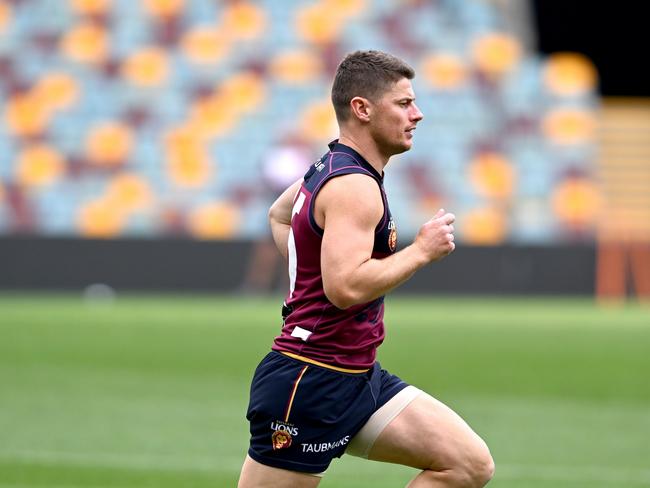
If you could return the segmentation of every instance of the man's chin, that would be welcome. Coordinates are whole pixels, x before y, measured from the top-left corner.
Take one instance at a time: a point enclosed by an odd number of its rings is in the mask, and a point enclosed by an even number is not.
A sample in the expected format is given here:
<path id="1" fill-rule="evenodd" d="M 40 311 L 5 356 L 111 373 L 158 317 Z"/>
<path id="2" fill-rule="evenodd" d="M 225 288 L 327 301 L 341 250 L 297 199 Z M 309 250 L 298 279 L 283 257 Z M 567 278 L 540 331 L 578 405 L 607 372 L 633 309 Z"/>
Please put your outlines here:
<path id="1" fill-rule="evenodd" d="M 413 142 L 409 140 L 400 145 L 395 147 L 395 151 L 394 154 L 400 154 L 405 152 L 411 149 L 413 144 L 411 143 Z"/>

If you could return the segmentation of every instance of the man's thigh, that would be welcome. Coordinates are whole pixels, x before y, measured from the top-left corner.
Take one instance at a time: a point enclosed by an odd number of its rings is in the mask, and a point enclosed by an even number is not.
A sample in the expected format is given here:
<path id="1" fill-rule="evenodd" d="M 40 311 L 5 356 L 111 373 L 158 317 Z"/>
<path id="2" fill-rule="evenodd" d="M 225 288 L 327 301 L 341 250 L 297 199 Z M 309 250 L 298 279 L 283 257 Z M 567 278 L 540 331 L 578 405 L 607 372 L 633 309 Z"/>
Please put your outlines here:
<path id="1" fill-rule="evenodd" d="M 318 476 L 271 467 L 259 463 L 248 456 L 247 455 L 241 471 L 238 488 L 284 488 L 288 487 L 297 488 L 315 488 L 319 483 L 321 478 Z"/>
<path id="2" fill-rule="evenodd" d="M 442 470 L 455 468 L 466 459 L 481 455 L 488 450 L 484 442 L 459 415 L 441 402 L 425 393 L 421 393 L 390 422 L 377 438 L 369 452 L 368 458 L 372 460 L 401 464 L 420 469 Z"/>

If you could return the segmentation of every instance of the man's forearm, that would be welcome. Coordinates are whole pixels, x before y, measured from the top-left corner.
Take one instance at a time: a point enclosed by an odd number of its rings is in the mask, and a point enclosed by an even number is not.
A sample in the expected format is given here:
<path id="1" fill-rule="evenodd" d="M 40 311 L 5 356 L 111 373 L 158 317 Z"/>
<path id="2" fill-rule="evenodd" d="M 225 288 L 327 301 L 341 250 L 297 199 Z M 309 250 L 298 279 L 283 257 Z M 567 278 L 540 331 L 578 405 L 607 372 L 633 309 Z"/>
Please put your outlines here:
<path id="1" fill-rule="evenodd" d="M 270 223 L 272 235 L 276 246 L 284 258 L 287 259 L 288 255 L 288 240 L 290 229 L 290 224 L 282 223 L 284 222 L 275 221 L 271 219 Z"/>
<path id="2" fill-rule="evenodd" d="M 354 305 L 371 301 L 387 293 L 405 282 L 417 271 L 430 262 L 413 244 L 396 253 L 383 259 L 370 259 L 364 262 L 345 279 L 346 285 L 338 290 L 344 292 L 327 297 L 339 308 L 347 308 Z"/>

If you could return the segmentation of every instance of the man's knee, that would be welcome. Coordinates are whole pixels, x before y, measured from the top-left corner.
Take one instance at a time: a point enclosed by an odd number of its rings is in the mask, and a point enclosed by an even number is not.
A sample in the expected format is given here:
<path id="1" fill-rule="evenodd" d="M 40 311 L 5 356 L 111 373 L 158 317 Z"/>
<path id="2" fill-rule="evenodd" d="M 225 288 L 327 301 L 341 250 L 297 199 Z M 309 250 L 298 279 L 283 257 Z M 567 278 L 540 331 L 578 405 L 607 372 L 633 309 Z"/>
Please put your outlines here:
<path id="1" fill-rule="evenodd" d="M 471 477 L 473 484 L 469 486 L 483 487 L 491 480 L 494 475 L 495 469 L 495 464 L 492 456 L 486 445 L 485 449 L 471 461 Z"/>
<path id="2" fill-rule="evenodd" d="M 444 480 L 447 486 L 457 488 L 482 488 L 492 479 L 495 469 L 495 465 L 489 449 L 483 444 L 474 449 L 468 450 L 460 453 L 456 459 L 452 461 L 447 469 L 442 470 L 436 469 L 432 469 L 424 474 L 429 474 L 432 480 L 440 481 Z"/>
<path id="3" fill-rule="evenodd" d="M 456 486 L 465 488 L 480 488 L 486 485 L 493 477 L 495 470 L 495 463 L 489 450 L 485 444 L 481 442 L 481 445 L 469 452 L 464 453 L 463 459 L 459 461 L 458 465 L 455 470 L 458 481 Z"/>

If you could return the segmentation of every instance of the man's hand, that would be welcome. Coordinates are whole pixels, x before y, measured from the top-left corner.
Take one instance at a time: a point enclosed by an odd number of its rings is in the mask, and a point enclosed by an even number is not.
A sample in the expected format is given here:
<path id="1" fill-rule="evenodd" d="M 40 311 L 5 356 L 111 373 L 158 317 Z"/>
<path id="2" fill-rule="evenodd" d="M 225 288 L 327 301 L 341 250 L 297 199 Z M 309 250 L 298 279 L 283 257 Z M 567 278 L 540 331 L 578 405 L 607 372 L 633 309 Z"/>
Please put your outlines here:
<path id="1" fill-rule="evenodd" d="M 451 213 L 446 213 L 444 209 L 440 209 L 433 218 L 424 224 L 420 229 L 413 244 L 422 254 L 428 262 L 433 262 L 439 260 L 453 252 L 455 248 L 454 237 L 454 230 L 453 223 L 456 217 Z"/>

